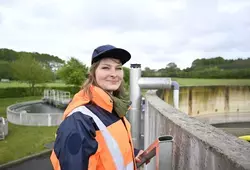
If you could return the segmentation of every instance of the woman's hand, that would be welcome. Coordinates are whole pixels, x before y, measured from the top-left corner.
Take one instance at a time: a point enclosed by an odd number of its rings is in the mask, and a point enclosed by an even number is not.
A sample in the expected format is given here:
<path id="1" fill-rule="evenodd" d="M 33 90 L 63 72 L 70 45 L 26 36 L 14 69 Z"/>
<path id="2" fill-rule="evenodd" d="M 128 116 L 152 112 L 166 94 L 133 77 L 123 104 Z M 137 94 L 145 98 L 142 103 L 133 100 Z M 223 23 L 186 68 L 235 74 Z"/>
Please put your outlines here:
<path id="1" fill-rule="evenodd" d="M 136 162 L 139 162 L 137 163 L 141 162 L 141 157 L 139 156 L 143 153 L 143 149 L 142 151 L 141 149 L 135 158 Z"/>
<path id="2" fill-rule="evenodd" d="M 140 163 L 142 160 L 141 161 L 141 156 L 144 151 L 142 150 L 141 149 L 135 158 L 136 162 Z M 146 163 L 147 164 L 151 161 L 149 160 L 147 160 Z M 145 153 L 144 152 L 144 154 L 145 154 Z"/>

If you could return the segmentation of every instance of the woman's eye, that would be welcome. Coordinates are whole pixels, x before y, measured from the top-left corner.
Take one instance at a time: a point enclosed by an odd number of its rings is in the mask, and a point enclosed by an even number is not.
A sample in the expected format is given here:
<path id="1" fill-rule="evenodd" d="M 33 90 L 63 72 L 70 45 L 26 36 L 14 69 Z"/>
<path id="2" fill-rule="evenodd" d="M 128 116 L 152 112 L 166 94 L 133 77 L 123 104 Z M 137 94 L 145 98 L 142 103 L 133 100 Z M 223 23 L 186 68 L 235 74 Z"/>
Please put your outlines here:
<path id="1" fill-rule="evenodd" d="M 102 69 L 109 69 L 109 67 L 102 67 Z"/>
<path id="2" fill-rule="evenodd" d="M 122 70 L 122 68 L 117 68 L 118 70 Z"/>

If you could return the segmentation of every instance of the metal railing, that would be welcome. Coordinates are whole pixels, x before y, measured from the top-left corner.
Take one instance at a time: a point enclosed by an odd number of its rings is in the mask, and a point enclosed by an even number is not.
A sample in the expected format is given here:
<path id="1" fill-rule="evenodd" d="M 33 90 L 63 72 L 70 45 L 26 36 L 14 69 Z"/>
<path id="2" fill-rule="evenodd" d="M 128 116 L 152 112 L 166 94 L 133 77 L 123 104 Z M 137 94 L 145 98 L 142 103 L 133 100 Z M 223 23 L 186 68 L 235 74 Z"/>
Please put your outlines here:
<path id="1" fill-rule="evenodd" d="M 156 77 L 158 78 L 152 77 L 141 77 L 141 65 L 139 64 L 131 64 L 130 73 L 130 100 L 132 103 L 131 108 L 129 112 L 129 120 L 132 125 L 132 134 L 133 142 L 135 147 L 139 148 L 140 145 L 141 135 L 141 89 L 170 89 L 174 86 L 174 97 L 173 95 L 174 101 L 174 105 L 177 109 L 178 108 L 179 100 L 179 85 L 176 81 L 171 81 L 171 78 L 161 77 Z"/>
<path id="2" fill-rule="evenodd" d="M 71 99 L 70 96 L 70 92 L 57 90 L 51 89 L 45 89 L 44 91 L 44 95 L 42 100 L 48 103 L 56 106 L 61 105 L 65 105 L 65 106 L 69 103 Z"/>

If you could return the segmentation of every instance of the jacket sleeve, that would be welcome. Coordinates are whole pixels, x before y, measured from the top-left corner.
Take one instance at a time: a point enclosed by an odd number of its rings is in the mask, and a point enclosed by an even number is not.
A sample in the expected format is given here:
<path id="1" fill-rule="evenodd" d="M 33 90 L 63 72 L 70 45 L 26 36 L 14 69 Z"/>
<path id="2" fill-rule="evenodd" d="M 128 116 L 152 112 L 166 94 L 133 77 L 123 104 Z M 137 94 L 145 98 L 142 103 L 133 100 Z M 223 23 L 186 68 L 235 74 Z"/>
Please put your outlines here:
<path id="1" fill-rule="evenodd" d="M 134 152 L 135 158 L 137 156 L 140 150 L 141 149 L 138 149 L 134 148 Z"/>
<path id="2" fill-rule="evenodd" d="M 92 118 L 79 112 L 76 112 L 64 120 L 59 127 L 57 131 L 57 135 L 54 146 L 54 150 L 58 160 L 60 164 L 61 170 L 88 170 L 89 161 L 90 157 L 94 159 L 93 157 L 96 152 L 98 147 L 98 143 L 95 139 L 96 131 L 95 124 Z M 95 170 L 95 166 L 91 165 L 91 170 Z"/>

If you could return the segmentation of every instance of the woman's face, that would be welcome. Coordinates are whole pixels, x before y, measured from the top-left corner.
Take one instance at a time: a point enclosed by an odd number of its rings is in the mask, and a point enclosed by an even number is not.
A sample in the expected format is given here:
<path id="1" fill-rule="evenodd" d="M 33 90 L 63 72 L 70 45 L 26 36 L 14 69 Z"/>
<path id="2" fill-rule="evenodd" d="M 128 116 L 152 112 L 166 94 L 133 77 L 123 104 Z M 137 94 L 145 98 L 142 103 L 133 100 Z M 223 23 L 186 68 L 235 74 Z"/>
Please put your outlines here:
<path id="1" fill-rule="evenodd" d="M 99 86 L 103 89 L 109 92 L 112 92 L 118 89 L 120 86 L 122 82 L 123 78 L 123 72 L 122 65 L 118 59 L 109 58 L 105 58 L 101 60 L 95 72 L 96 81 Z"/>

